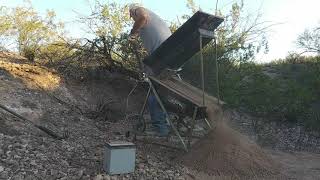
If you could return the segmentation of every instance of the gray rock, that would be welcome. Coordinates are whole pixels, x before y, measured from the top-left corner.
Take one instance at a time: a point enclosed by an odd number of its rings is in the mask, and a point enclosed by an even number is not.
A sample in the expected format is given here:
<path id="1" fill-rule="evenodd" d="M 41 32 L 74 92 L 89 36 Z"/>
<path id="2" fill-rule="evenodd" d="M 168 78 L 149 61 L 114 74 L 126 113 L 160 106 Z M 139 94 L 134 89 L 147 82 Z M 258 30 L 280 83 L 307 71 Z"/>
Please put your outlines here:
<path id="1" fill-rule="evenodd" d="M 69 165 L 69 163 L 65 160 L 61 160 L 62 165 L 63 165 L 68 167 Z"/>
<path id="2" fill-rule="evenodd" d="M 83 176 L 84 172 L 85 171 L 81 170 L 77 172 L 77 176 L 78 178 L 76 179 L 79 179 Z"/>
<path id="3" fill-rule="evenodd" d="M 24 176 L 20 174 L 13 176 L 12 180 L 23 180 L 24 178 Z"/>
<path id="4" fill-rule="evenodd" d="M 101 175 L 96 175 L 98 176 L 94 177 L 94 180 L 103 180 L 103 176 Z"/>
<path id="5" fill-rule="evenodd" d="M 4 171 L 0 173 L 0 179 L 8 179 L 9 177 L 9 175 L 8 171 Z"/>
<path id="6" fill-rule="evenodd" d="M 108 175 L 104 175 L 103 180 L 111 180 L 110 176 Z"/>
<path id="7" fill-rule="evenodd" d="M 14 155 L 14 157 L 12 158 L 16 159 L 20 159 L 22 158 L 18 155 Z"/>
<path id="8" fill-rule="evenodd" d="M 37 165 L 35 160 L 31 160 L 30 163 L 31 165 L 36 166 Z"/>
<path id="9" fill-rule="evenodd" d="M 145 167 L 146 166 L 142 163 L 141 163 L 139 164 L 138 165 L 138 169 L 144 169 Z"/>
<path id="10" fill-rule="evenodd" d="M 55 177 L 56 176 L 58 175 L 58 171 L 53 169 L 51 169 L 50 174 L 50 175 Z"/>

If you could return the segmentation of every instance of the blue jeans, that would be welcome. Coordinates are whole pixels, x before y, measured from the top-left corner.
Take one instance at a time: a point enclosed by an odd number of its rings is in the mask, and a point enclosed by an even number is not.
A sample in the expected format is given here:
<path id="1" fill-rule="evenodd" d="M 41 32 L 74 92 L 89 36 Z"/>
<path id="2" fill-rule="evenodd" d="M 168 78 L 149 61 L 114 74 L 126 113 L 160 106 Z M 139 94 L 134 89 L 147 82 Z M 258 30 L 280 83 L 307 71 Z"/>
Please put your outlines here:
<path id="1" fill-rule="evenodd" d="M 162 110 L 159 104 L 155 95 L 154 95 L 152 91 L 148 99 L 148 107 L 150 112 L 151 120 L 153 126 L 160 134 L 161 135 L 167 135 L 169 131 L 166 121 L 166 116 L 164 112 Z"/>

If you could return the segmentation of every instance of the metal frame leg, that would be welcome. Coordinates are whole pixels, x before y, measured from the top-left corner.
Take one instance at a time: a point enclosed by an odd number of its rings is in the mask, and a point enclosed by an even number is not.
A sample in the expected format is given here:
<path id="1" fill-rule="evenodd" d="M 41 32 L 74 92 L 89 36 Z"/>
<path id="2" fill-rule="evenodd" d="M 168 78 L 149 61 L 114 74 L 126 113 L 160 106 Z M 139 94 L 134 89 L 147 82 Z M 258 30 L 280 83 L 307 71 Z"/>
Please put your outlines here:
<path id="1" fill-rule="evenodd" d="M 204 68 L 203 51 L 203 47 L 202 43 L 203 37 L 205 37 L 214 38 L 215 42 L 215 48 L 216 54 L 215 54 L 216 72 L 216 82 L 218 98 L 218 104 L 220 104 L 220 96 L 218 78 L 218 71 L 217 54 L 217 44 L 215 35 L 213 31 L 208 31 L 200 28 L 199 31 L 200 36 L 199 37 L 200 45 L 200 49 L 201 69 L 200 75 L 201 77 L 201 85 L 203 93 L 202 95 L 203 101 L 203 106 L 205 106 L 205 95 L 204 78 Z M 206 118 L 204 118 L 204 120 L 210 129 L 212 128 L 212 126 Z"/>
<path id="2" fill-rule="evenodd" d="M 145 98 L 144 103 L 142 107 L 139 115 L 140 117 L 139 116 L 139 121 L 142 121 L 144 122 L 141 122 L 143 127 L 142 133 L 143 132 L 144 132 L 146 128 L 146 122 L 144 118 L 143 117 L 145 111 L 148 98 L 150 95 L 151 91 L 151 87 L 149 87 L 147 94 Z M 137 132 L 139 131 L 138 124 L 137 127 L 135 127 L 133 140 L 135 141 L 136 140 Z M 141 123 L 139 122 L 136 124 Z"/>
<path id="3" fill-rule="evenodd" d="M 178 137 L 180 140 L 182 144 L 184 149 L 188 152 L 188 149 L 185 143 L 180 134 L 172 122 L 169 117 L 169 115 L 162 102 L 159 96 L 152 83 L 149 78 L 148 82 L 152 90 L 152 91 L 154 94 L 161 108 L 165 114 L 166 116 L 166 120 L 169 125 L 170 123 L 170 125 L 174 132 Z"/>
<path id="4" fill-rule="evenodd" d="M 147 102 L 151 92 L 151 87 L 149 87 L 146 97 L 144 103 L 140 112 L 140 115 L 143 116 L 144 112 L 145 111 Z"/>
<path id="5" fill-rule="evenodd" d="M 201 33 L 200 34 L 200 38 L 199 36 L 200 42 L 199 41 L 200 47 L 200 60 L 201 64 L 200 71 L 201 84 L 202 90 L 203 106 L 205 106 L 205 94 L 204 79 L 204 66 L 203 51 L 202 39 L 203 37 Z"/>
<path id="6" fill-rule="evenodd" d="M 192 136 L 195 124 L 196 118 L 198 112 L 198 108 L 199 107 L 195 106 L 192 119 L 191 124 L 191 126 L 189 130 L 188 135 L 189 136 L 188 139 L 188 145 L 190 149 L 191 146 Z"/>
<path id="7" fill-rule="evenodd" d="M 207 119 L 208 118 L 204 118 L 204 120 L 208 126 L 210 130 L 211 128 L 212 130 L 212 127 L 210 123 Z"/>
<path id="8" fill-rule="evenodd" d="M 200 38 L 199 36 L 200 42 L 200 52 L 201 66 L 201 70 L 200 74 L 201 80 L 202 94 L 203 92 L 202 96 L 203 100 L 203 106 L 205 106 L 205 94 L 204 79 L 204 66 L 203 51 L 202 41 L 203 35 L 201 34 L 201 30 L 200 33 Z M 204 120 L 210 129 L 212 128 L 211 124 L 209 122 L 205 117 Z"/>

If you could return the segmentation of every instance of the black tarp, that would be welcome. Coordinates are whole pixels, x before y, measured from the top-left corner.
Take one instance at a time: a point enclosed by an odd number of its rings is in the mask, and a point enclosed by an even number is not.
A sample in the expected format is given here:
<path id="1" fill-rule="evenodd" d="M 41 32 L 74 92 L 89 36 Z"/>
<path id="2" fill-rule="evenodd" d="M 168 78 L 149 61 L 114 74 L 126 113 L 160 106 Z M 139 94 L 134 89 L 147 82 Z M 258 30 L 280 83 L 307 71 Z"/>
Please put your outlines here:
<path id="1" fill-rule="evenodd" d="M 180 67 L 186 62 L 195 54 L 200 50 L 200 45 L 199 36 L 200 38 L 199 28 L 206 30 L 213 31 L 223 22 L 223 18 L 205 13 L 199 10 L 164 42 L 149 56 L 144 59 L 144 63 L 152 69 L 155 74 L 159 74 L 164 68 L 177 69 Z M 203 47 L 209 43 L 213 38 L 203 38 Z"/>

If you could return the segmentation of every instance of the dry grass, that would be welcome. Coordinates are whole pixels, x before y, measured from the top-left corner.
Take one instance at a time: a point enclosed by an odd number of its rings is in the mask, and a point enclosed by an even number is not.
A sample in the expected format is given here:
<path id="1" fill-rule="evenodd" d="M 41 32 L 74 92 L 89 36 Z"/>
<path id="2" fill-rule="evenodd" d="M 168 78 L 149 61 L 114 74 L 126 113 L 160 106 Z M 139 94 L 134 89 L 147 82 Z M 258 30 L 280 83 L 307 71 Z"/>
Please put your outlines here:
<path id="1" fill-rule="evenodd" d="M 46 68 L 40 66 L 27 64 L 14 63 L 0 60 L 0 68 L 5 70 L 13 76 L 22 80 L 29 88 L 36 89 L 53 90 L 59 87 L 59 86 L 61 82 L 61 78 L 56 74 L 50 71 Z"/>
<path id="2" fill-rule="evenodd" d="M 0 59 L 4 59 L 12 61 L 16 60 L 23 61 L 27 61 L 27 58 L 24 57 L 20 55 L 10 52 L 8 52 L 0 51 Z"/>

